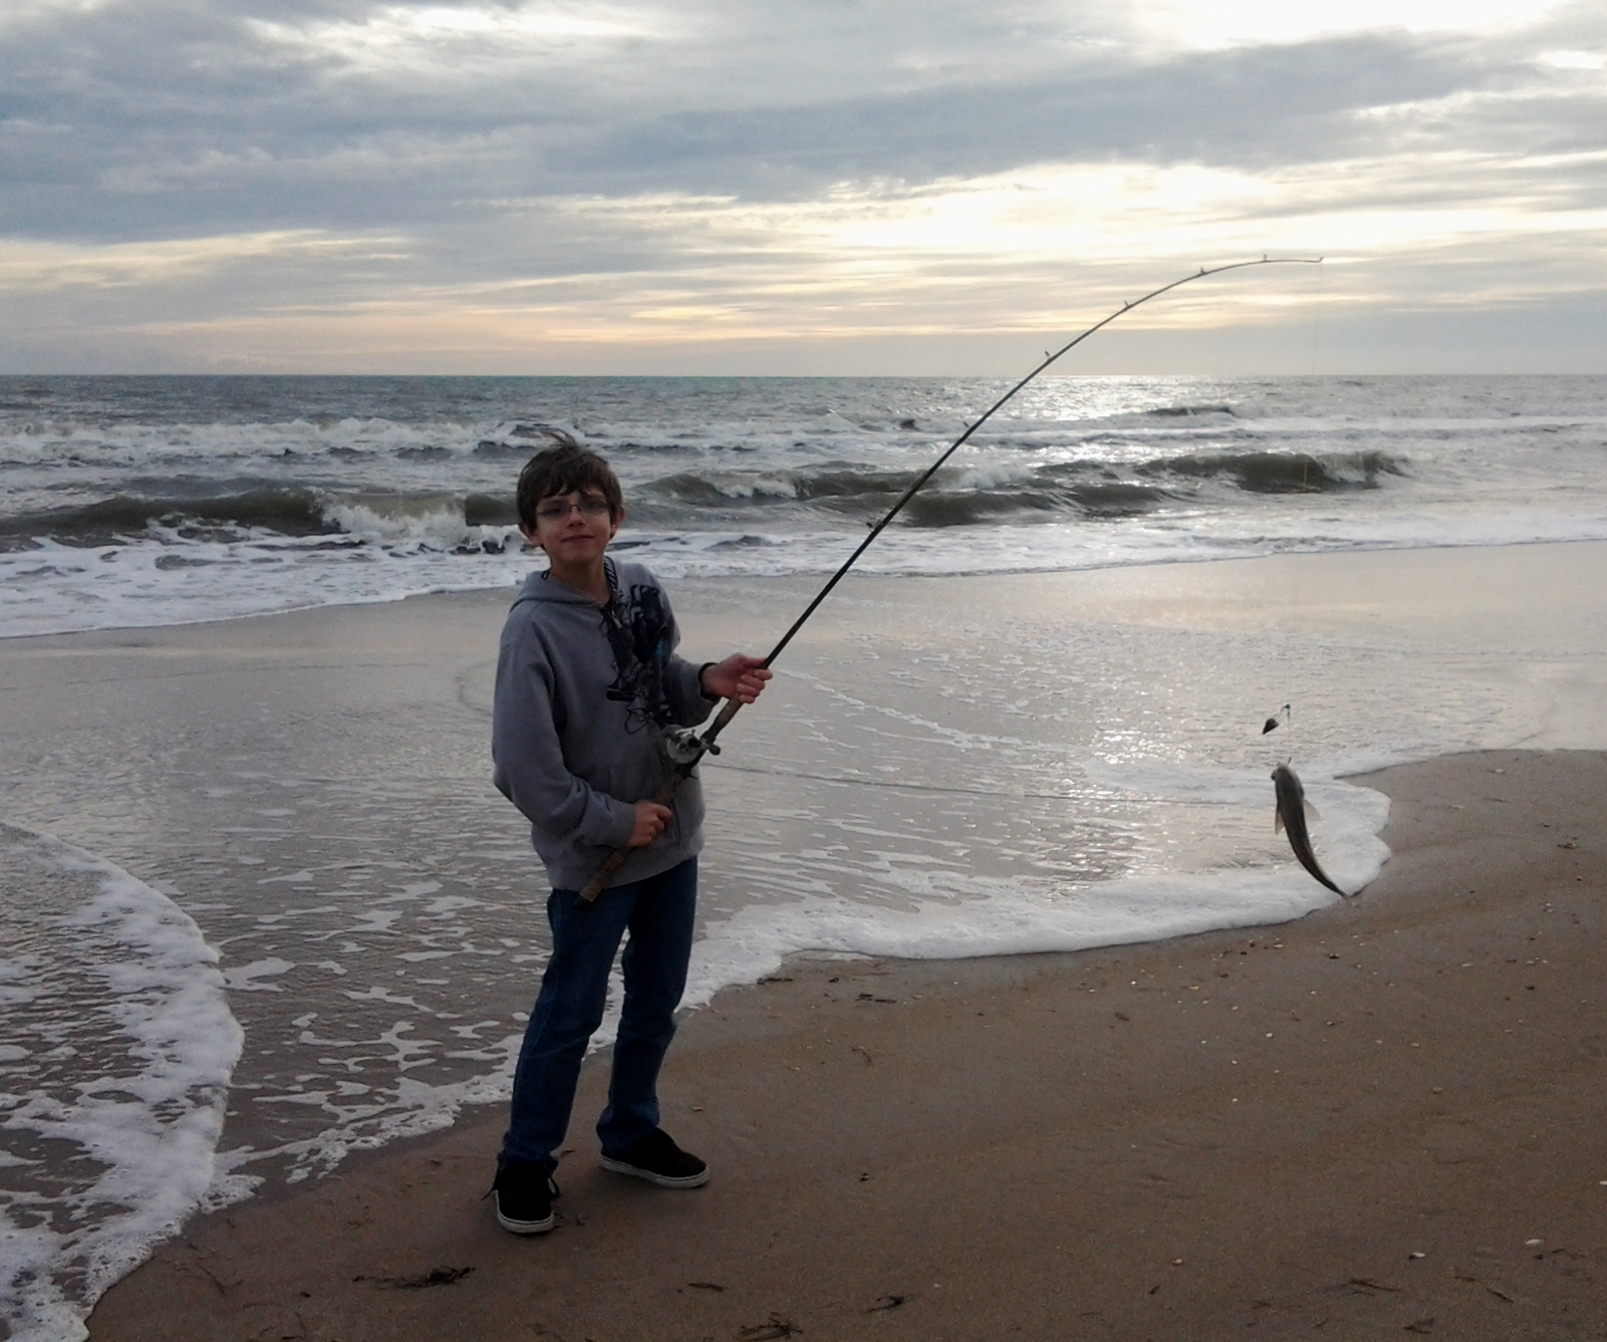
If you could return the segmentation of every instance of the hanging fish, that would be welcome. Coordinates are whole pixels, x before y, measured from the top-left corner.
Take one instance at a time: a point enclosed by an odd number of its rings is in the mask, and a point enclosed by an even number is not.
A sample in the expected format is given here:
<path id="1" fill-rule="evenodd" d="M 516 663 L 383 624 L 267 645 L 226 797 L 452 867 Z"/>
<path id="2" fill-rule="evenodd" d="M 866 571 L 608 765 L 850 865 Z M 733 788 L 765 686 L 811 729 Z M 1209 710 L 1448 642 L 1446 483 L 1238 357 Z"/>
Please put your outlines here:
<path id="1" fill-rule="evenodd" d="M 1266 719 L 1262 731 L 1262 735 L 1269 733 L 1281 725 L 1291 710 L 1291 705 L 1286 703 L 1277 713 Z"/>
<path id="2" fill-rule="evenodd" d="M 1307 825 L 1307 804 L 1302 783 L 1287 764 L 1278 764 L 1270 775 L 1275 785 L 1276 803 L 1275 832 L 1286 831 L 1294 854 L 1303 867 L 1322 884 L 1342 896 L 1346 893 L 1324 873 L 1314 854 Z"/>

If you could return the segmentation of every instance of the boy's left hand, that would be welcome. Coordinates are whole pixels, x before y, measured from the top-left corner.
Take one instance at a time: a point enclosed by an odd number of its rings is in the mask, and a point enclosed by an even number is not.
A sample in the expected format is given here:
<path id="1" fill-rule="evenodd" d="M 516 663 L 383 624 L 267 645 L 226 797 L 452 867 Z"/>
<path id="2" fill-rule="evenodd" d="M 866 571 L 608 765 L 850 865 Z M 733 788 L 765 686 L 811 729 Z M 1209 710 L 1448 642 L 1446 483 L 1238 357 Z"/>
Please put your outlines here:
<path id="1" fill-rule="evenodd" d="M 756 700 L 773 673 L 763 665 L 763 659 L 739 654 L 733 654 L 720 662 L 711 664 L 702 671 L 700 681 L 704 693 L 710 697 L 737 700 L 744 704 L 751 704 Z"/>

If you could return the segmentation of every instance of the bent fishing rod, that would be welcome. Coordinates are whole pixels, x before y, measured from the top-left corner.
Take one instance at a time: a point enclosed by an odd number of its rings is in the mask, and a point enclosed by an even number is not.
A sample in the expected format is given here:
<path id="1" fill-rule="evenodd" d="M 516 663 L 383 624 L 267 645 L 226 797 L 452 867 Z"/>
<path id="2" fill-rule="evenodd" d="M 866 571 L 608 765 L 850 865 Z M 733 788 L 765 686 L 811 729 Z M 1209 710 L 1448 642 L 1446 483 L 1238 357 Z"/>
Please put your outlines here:
<path id="1" fill-rule="evenodd" d="M 1233 270 L 1277 264 L 1321 264 L 1322 257 L 1274 258 L 1264 255 L 1258 259 L 1201 269 L 1124 304 L 1052 352 L 1046 352 L 1043 360 L 1002 395 L 952 442 L 946 450 L 902 493 L 826 583 L 762 661 L 761 667 L 769 668 L 873 542 L 960 447 L 1014 397 L 1071 350 L 1098 331 L 1138 307 L 1188 283 Z M 673 735 L 668 748 L 675 769 L 652 801 L 668 807 L 681 783 L 687 779 L 705 754 L 719 754 L 716 740 L 742 707 L 740 700 L 731 697 L 701 737 L 689 729 Z M 593 903 L 625 861 L 631 849 L 614 850 L 578 895 L 583 904 Z"/>

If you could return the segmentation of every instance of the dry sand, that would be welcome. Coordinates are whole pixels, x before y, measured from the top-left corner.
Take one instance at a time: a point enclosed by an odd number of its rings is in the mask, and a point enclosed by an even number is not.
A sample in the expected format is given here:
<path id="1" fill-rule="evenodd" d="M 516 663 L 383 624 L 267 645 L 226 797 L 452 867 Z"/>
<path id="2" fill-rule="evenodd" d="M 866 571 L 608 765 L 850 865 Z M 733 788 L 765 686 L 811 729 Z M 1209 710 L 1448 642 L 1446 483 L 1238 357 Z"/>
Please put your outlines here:
<path id="1" fill-rule="evenodd" d="M 482 1115 L 441 1135 L 351 1160 L 331 1179 L 202 1218 L 106 1295 L 89 1322 L 95 1342 L 154 1339 L 689 1339 L 1179 1339 L 1433 1336 L 1466 1340 L 1607 1338 L 1607 1141 L 1603 1137 L 1607 925 L 1603 916 L 1607 755 L 1566 751 L 1468 754 L 1390 770 L 1371 781 L 1394 798 L 1385 874 L 1359 898 L 1281 927 L 1094 952 L 958 962 L 798 963 L 763 985 L 727 991 L 687 1022 L 664 1077 L 665 1124 L 716 1171 L 706 1189 L 670 1193 L 599 1171 L 584 1122 L 562 1169 L 559 1229 L 529 1240 L 500 1232 L 484 1200 L 502 1117 Z M 577 1113 L 596 1112 L 604 1069 L 593 1060 Z"/>

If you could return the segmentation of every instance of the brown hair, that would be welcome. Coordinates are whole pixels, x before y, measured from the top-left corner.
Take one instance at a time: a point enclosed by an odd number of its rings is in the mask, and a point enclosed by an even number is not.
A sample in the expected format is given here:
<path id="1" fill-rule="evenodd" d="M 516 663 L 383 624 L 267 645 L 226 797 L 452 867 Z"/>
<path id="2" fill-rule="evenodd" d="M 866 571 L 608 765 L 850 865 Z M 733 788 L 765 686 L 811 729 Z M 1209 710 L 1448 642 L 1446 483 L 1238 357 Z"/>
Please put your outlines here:
<path id="1" fill-rule="evenodd" d="M 531 458 L 520 472 L 516 492 L 516 506 L 521 525 L 533 533 L 537 526 L 537 506 L 544 499 L 558 495 L 593 490 L 601 493 L 609 505 L 611 517 L 617 521 L 623 511 L 622 491 L 618 479 L 604 458 L 576 441 L 572 436 L 561 430 L 543 429 L 554 444 Z"/>

